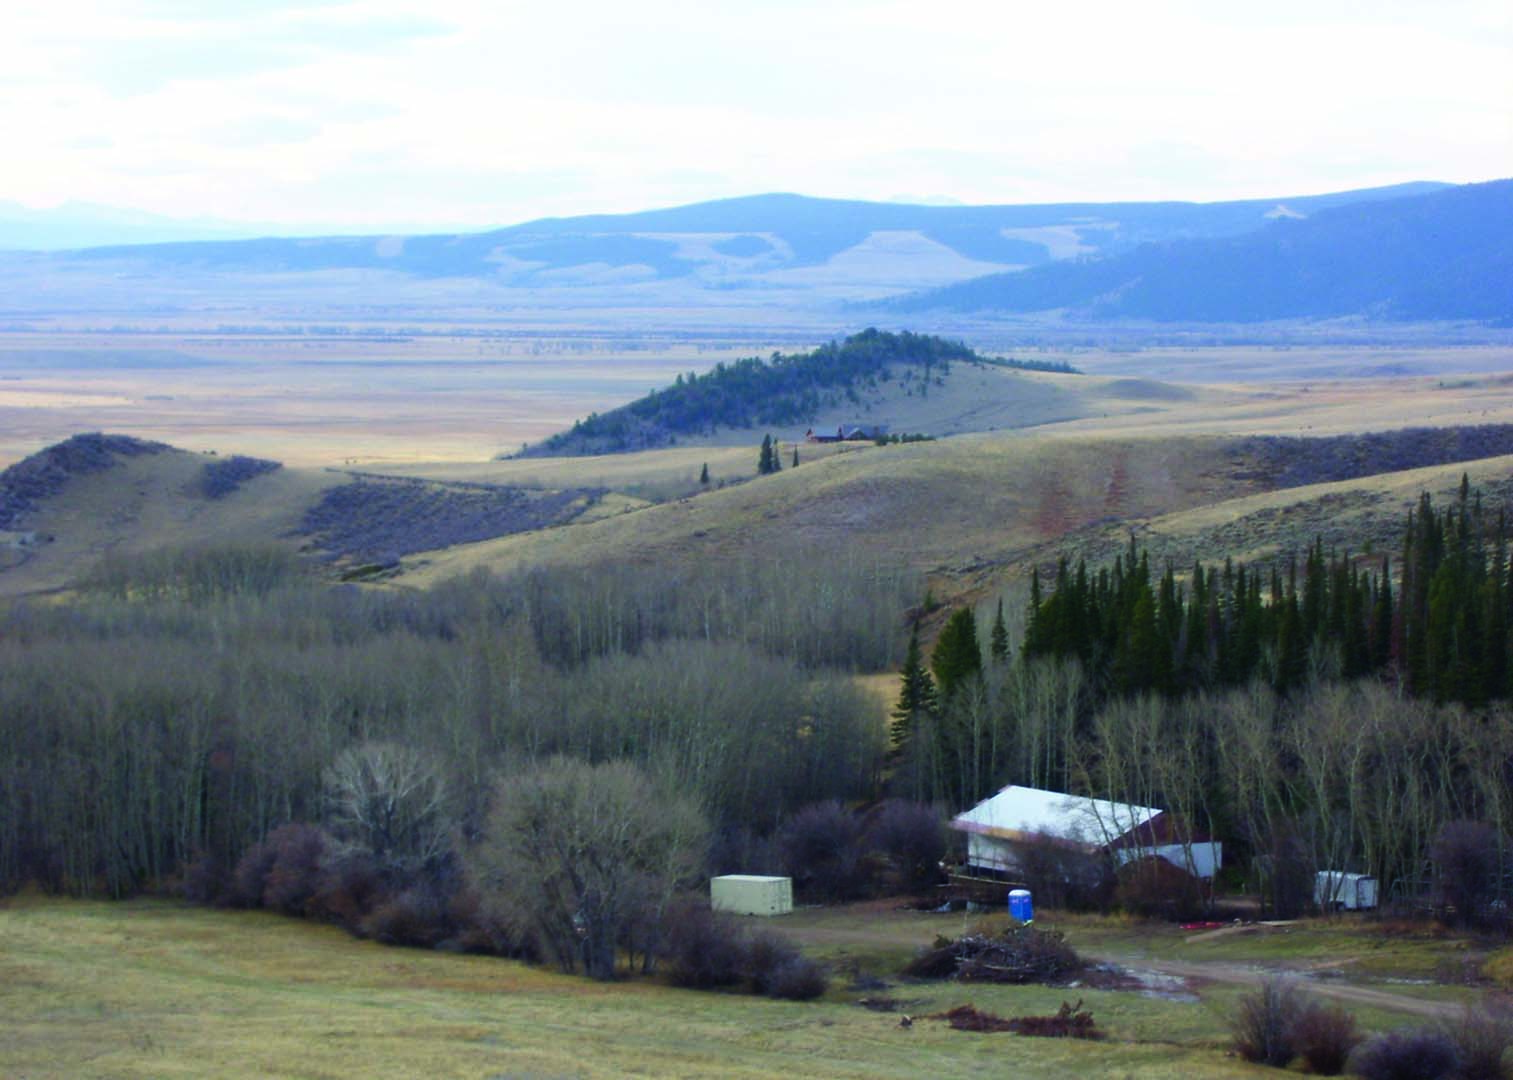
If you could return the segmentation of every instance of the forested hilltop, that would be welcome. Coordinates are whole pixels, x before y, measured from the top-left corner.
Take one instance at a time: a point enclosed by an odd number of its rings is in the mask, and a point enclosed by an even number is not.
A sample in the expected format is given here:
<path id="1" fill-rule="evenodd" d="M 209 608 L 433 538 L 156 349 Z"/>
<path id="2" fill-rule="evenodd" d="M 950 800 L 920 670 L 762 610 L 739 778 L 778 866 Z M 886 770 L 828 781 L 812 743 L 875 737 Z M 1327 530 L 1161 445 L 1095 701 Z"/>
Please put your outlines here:
<path id="1" fill-rule="evenodd" d="M 679 439 L 713 434 L 720 428 L 756 429 L 808 423 L 821 409 L 849 401 L 860 403 L 862 392 L 875 390 L 896 377 L 907 386 L 917 383 L 927 394 L 930 383 L 948 373 L 952 362 L 988 363 L 1033 369 L 1070 370 L 1063 366 L 984 358 L 961 342 L 903 331 L 895 333 L 869 328 L 838 342 L 832 341 L 808 352 L 745 358 L 730 364 L 721 363 L 708 373 L 680 375 L 672 385 L 622 407 L 578 421 L 571 429 L 521 451 L 524 456 L 569 456 L 655 449 L 675 444 Z"/>

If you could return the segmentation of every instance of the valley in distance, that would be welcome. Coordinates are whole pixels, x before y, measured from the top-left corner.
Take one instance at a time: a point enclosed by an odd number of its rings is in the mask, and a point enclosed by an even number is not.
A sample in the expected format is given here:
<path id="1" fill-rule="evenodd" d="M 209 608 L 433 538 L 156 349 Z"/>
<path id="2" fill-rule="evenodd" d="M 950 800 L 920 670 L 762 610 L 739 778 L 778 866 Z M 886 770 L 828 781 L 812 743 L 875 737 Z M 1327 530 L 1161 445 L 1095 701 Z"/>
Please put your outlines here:
<path id="1" fill-rule="evenodd" d="M 1498 996 L 1513 978 L 1508 932 L 1513 602 L 1504 512 L 1513 496 L 1513 341 L 1497 253 L 1512 242 L 1502 181 L 1224 204 L 950 209 L 760 199 L 517 227 L 475 241 L 235 241 L 5 255 L 0 390 L 0 1070 L 31 1076 L 148 1075 L 195 1062 L 219 1074 L 978 1076 L 988 1053 L 1028 1075 L 1253 1076 L 1337 1051 L 1361 1071 L 1395 1039 L 1464 1055 L 1475 1038 L 1513 1048 Z M 1352 290 L 1380 235 L 1419 243 L 1470 250 L 1480 283 L 1463 309 L 1393 269 Z M 1008 785 L 1105 802 L 1073 835 L 1019 820 L 980 832 L 949 822 Z M 729 872 L 791 878 L 797 910 L 771 919 L 711 914 L 708 878 Z M 1179 309 L 1197 267 L 1268 274 L 1264 308 Z M 1318 281 L 1340 270 L 1311 311 L 1292 311 L 1294 271 Z M 1331 892 L 1349 873 L 1377 883 L 1371 913 Z M 1028 927 L 999 912 L 1012 885 L 1035 895 Z M 1353 245 L 1355 256 L 1294 268 L 1289 257 Z M 1254 1015 L 1281 1026 L 1284 1043 L 1255 1049 Z M 150 312 L 108 283 L 128 264 Z M 1201 875 L 1195 854 L 1219 842 L 1222 865 Z"/>

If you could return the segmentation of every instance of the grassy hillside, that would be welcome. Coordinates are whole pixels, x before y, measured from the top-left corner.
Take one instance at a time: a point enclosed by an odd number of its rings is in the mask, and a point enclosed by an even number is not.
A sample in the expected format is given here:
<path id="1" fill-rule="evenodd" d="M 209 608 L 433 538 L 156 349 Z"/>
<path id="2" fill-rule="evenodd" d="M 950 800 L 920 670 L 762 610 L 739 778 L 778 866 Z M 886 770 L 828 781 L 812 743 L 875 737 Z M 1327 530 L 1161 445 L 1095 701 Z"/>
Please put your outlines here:
<path id="1" fill-rule="evenodd" d="M 1245 480 L 1209 471 L 1214 445 L 1207 439 L 1064 440 L 1035 436 L 969 435 L 938 442 L 884 447 L 839 455 L 736 486 L 545 534 L 525 534 L 422 556 L 411 562 L 413 581 L 431 581 L 482 565 L 502 569 L 539 564 L 564 565 L 620 560 L 756 558 L 799 561 L 823 552 L 840 552 L 857 560 L 909 565 L 955 578 L 1007 560 L 1047 540 L 1102 518 L 1126 516 L 1154 506 L 1166 511 L 1203 504 L 1247 488 Z"/>
<path id="2" fill-rule="evenodd" d="M 257 913 L 218 912 L 161 903 L 22 902 L 0 908 L 0 1005 L 7 1019 L 0 1043 L 0 1074 L 38 1078 L 220 1076 L 620 1077 L 979 1077 L 1012 1054 L 1016 1074 L 1034 1078 L 1079 1075 L 1246 1077 L 1265 1072 L 1224 1056 L 1222 1008 L 1236 993 L 1220 986 L 1207 1002 L 1161 1000 L 1129 992 L 1076 990 L 1112 1038 L 1102 1042 L 959 1033 L 934 1020 L 901 1029 L 897 1014 L 868 1011 L 844 991 L 818 1003 L 798 1004 L 665 988 L 651 983 L 597 984 L 494 959 L 401 950 L 354 941 L 340 931 Z M 1054 1012 L 1068 991 L 1033 987 L 962 987 L 910 986 L 905 994 L 918 1014 L 945 1010 L 966 1000 L 1005 1015 Z"/>
<path id="3" fill-rule="evenodd" d="M 71 585 L 108 556 L 140 553 L 163 547 L 189 547 L 227 543 L 275 545 L 303 552 L 341 572 L 354 564 L 392 564 L 403 555 L 559 524 L 593 510 L 612 513 L 623 506 L 601 507 L 605 492 L 580 486 L 544 490 L 517 485 L 356 476 L 336 471 L 287 469 L 272 461 L 244 457 L 197 454 L 122 436 L 82 435 L 50 447 L 0 473 L 0 596 L 53 590 Z"/>
<path id="4" fill-rule="evenodd" d="M 1183 322 L 1246 322 L 1362 315 L 1393 320 L 1485 320 L 1508 324 L 1513 312 L 1513 180 L 1501 180 L 1399 199 L 1358 203 L 1328 209 L 1304 220 L 1283 218 L 1257 231 L 1234 237 L 1197 239 L 1146 247 L 1110 258 L 1059 263 L 1020 274 L 999 274 L 939 289 L 887 305 L 898 311 L 926 310 L 1028 312 L 1063 308 L 1091 317 Z"/>
<path id="5" fill-rule="evenodd" d="M 306 507 L 342 477 L 321 471 L 280 469 L 258 473 L 228 488 L 223 473 L 210 490 L 205 485 L 229 459 L 158 446 L 154 451 L 122 454 L 102 451 L 91 459 L 89 468 L 78 468 L 77 454 L 41 453 L 0 475 L 0 487 L 18 471 L 28 475 L 38 459 L 52 462 L 47 489 L 34 495 L 0 535 L 0 597 L 66 587 L 108 554 L 146 551 L 160 546 L 253 541 L 297 547 L 300 541 L 295 534 Z"/>
<path id="6" fill-rule="evenodd" d="M 542 534 L 526 533 L 407 559 L 406 581 L 429 583 L 481 566 L 499 570 L 630 561 L 801 560 L 837 551 L 864 564 L 905 565 L 930 575 L 939 597 L 976 596 L 1028 573 L 1029 565 L 1052 562 L 1063 549 L 1111 559 L 1133 531 L 1170 530 L 1172 543 L 1153 545 L 1153 553 L 1185 566 L 1194 558 L 1267 557 L 1303 547 L 1320 534 L 1329 544 L 1360 550 L 1369 539 L 1381 545 L 1400 531 L 1402 512 L 1423 484 L 1451 491 L 1463 470 L 1486 479 L 1494 496 L 1500 455 L 1513 450 L 1513 427 L 1300 439 L 1160 433 L 1159 428 L 1139 434 L 1057 436 L 1041 433 L 971 435 L 930 443 L 853 451 L 748 483 Z M 1452 463 L 1402 472 L 1423 460 Z"/>
<path id="7" fill-rule="evenodd" d="M 1504 377 L 1209 388 L 1105 377 L 1048 374 L 960 362 L 928 393 L 881 392 L 858 407 L 838 405 L 825 422 L 882 421 L 897 431 L 963 432 L 931 443 L 878 447 L 869 443 L 822 446 L 798 442 L 800 468 L 790 467 L 799 429 L 778 430 L 783 472 L 757 479 L 757 439 L 752 432 L 725 432 L 717 444 L 593 457 L 544 457 L 394 466 L 382 476 L 284 468 L 250 476 L 219 499 L 206 497 L 203 476 L 230 459 L 171 450 L 122 457 L 109 469 L 72 475 L 0 537 L 0 595 L 63 588 L 108 553 L 229 540 L 270 542 L 337 558 L 334 569 L 404 557 L 401 581 L 421 585 L 480 566 L 496 569 L 630 560 L 808 559 L 819 553 L 914 567 L 935 576 L 938 596 L 974 593 L 1073 534 L 1090 544 L 1122 542 L 1132 524 L 1303 485 L 1332 483 L 1379 472 L 1509 453 L 1507 431 L 1483 425 L 1513 421 L 1513 382 Z M 1451 424 L 1459 430 L 1322 441 L 1317 436 Z M 1236 534 L 1219 551 L 1253 548 Z M 52 539 L 23 544 L 27 532 Z"/>

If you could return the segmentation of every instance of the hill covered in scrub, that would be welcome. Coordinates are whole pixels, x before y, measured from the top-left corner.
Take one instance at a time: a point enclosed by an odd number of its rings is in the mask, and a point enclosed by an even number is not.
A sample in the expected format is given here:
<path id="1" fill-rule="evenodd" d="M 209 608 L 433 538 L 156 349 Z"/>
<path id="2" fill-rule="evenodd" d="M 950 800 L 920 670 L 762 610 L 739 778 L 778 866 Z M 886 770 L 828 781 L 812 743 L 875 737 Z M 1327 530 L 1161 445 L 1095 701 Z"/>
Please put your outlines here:
<path id="1" fill-rule="evenodd" d="M 875 391 L 896 378 L 905 389 L 917 386 L 923 395 L 950 372 L 952 362 L 1013 364 L 1009 361 L 990 361 L 960 342 L 907 332 L 891 333 L 870 328 L 838 342 L 832 341 L 809 352 L 745 358 L 730 364 L 721 363 L 708 373 L 681 376 L 670 386 L 614 410 L 578 421 L 572 428 L 522 451 L 522 456 L 586 455 L 655 449 L 727 429 L 757 430 L 813 422 L 821 411 L 849 401 L 860 406 L 862 392 Z"/>
<path id="2" fill-rule="evenodd" d="M 1304 219 L 1282 217 L 1263 228 L 1235 236 L 1192 238 L 1145 246 L 1103 258 L 1061 261 L 1016 273 L 997 273 L 882 304 L 892 310 L 1021 313 L 1060 310 L 1091 318 L 1152 320 L 1159 322 L 1247 322 L 1355 316 L 1408 321 L 1483 320 L 1506 324 L 1513 316 L 1513 180 L 1500 180 L 1400 198 L 1332 206 Z"/>
<path id="3" fill-rule="evenodd" d="M 122 459 L 148 454 L 156 454 L 171 449 L 166 444 L 141 440 L 130 436 L 88 433 L 73 436 L 36 453 L 0 472 L 0 528 L 13 528 L 42 501 L 59 493 L 72 478 L 96 473 L 116 466 Z"/>

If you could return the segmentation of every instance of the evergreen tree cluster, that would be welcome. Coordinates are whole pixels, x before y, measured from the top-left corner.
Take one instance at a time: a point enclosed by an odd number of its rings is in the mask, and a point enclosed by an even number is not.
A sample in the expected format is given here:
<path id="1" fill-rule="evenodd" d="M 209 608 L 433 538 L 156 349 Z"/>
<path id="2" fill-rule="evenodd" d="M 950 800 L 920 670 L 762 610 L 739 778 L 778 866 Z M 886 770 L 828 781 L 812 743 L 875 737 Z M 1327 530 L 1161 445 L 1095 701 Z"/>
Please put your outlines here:
<path id="1" fill-rule="evenodd" d="M 1347 553 L 1328 553 L 1316 542 L 1302 561 L 1267 571 L 1226 561 L 1222 568 L 1194 565 L 1190 581 L 1180 585 L 1170 565 L 1158 577 L 1135 542 L 1112 566 L 1092 574 L 1080 560 L 1074 570 L 1061 560 L 1052 593 L 1043 597 L 1038 572 L 1033 579 L 1023 650 L 1027 657 L 1077 658 L 1107 696 L 1130 696 L 1150 692 L 1171 696 L 1246 684 L 1259 677 L 1283 694 L 1320 675 L 1350 679 L 1379 674 L 1396 676 L 1411 693 L 1474 706 L 1513 695 L 1509 672 L 1512 590 L 1503 515 L 1490 524 L 1464 478 L 1458 499 L 1441 514 L 1426 494 L 1409 514 L 1401 556 L 1399 596 L 1394 594 L 1392 562 L 1386 557 L 1369 565 Z"/>
<path id="2" fill-rule="evenodd" d="M 868 329 L 837 342 L 830 342 L 810 352 L 789 354 L 775 352 L 767 359 L 752 357 L 718 365 L 706 374 L 679 375 L 672 385 L 606 414 L 594 414 L 530 449 L 529 454 L 630 450 L 667 445 L 680 435 L 706 434 L 720 427 L 746 428 L 807 422 L 822 408 L 856 396 L 858 388 L 876 388 L 898 366 L 921 367 L 927 380 L 934 374 L 948 372 L 951 361 L 980 361 L 976 353 L 964 344 L 929 335 Z"/>

